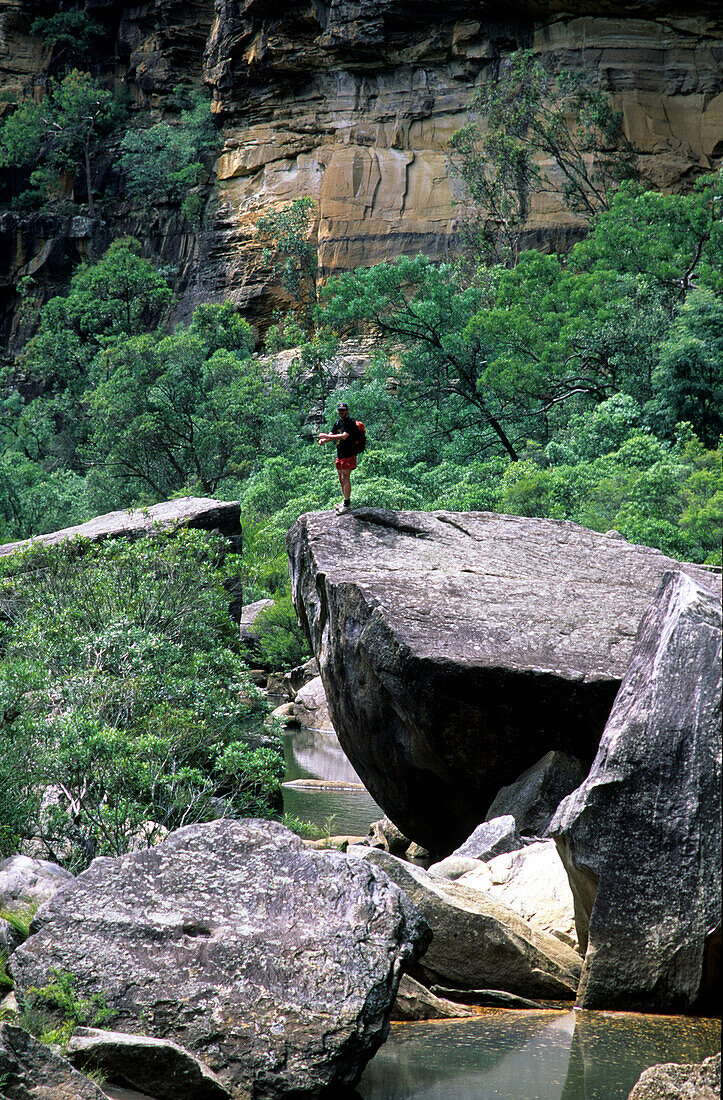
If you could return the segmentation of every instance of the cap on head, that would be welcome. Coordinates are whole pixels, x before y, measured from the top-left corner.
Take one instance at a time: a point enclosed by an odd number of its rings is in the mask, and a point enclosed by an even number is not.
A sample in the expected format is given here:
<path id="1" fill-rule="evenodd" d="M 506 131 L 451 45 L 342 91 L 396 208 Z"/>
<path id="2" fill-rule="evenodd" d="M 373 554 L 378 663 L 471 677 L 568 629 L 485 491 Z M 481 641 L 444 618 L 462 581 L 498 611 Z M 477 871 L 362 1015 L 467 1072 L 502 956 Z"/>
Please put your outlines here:
<path id="1" fill-rule="evenodd" d="M 342 403 L 337 406 L 339 412 L 343 412 L 348 411 L 348 405 L 344 403 Z"/>

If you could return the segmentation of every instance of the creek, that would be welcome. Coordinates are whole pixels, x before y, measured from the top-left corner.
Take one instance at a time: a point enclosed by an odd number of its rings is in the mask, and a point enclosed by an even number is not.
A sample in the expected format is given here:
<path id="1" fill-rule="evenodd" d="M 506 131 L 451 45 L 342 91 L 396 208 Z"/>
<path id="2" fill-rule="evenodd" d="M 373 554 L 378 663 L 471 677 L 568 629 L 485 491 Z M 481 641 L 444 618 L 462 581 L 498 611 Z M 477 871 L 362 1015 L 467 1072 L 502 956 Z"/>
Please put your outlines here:
<path id="1" fill-rule="evenodd" d="M 478 1017 L 455 1020 L 392 1024 L 389 1038 L 368 1066 L 356 1091 L 363 1100 L 584 1100 L 625 1100 L 642 1070 L 662 1062 L 699 1062 L 721 1049 L 720 1020 L 586 1011 L 539 1011 L 480 1009 Z M 303 729 L 284 733 L 285 771 L 284 810 L 333 834 L 366 835 L 369 824 L 384 814 L 362 785 L 333 733 Z"/>

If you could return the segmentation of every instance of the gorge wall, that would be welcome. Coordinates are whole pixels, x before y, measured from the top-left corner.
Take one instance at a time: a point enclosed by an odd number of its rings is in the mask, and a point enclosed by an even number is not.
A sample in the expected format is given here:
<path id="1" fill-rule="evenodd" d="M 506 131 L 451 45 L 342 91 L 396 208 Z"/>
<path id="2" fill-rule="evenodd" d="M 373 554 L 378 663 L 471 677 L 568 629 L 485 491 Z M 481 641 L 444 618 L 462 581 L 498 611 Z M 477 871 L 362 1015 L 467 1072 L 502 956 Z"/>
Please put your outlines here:
<path id="1" fill-rule="evenodd" d="M 185 76 L 209 86 L 226 142 L 215 166 L 216 184 L 200 234 L 190 230 L 173 212 L 148 214 L 121 207 L 95 225 L 77 218 L 51 224 L 3 215 L 0 233 L 5 258 L 0 271 L 7 327 L 17 303 L 13 287 L 24 274 L 31 274 L 49 289 L 62 284 L 77 257 L 97 254 L 117 232 L 134 232 L 147 240 L 148 250 L 177 265 L 182 316 L 201 301 L 229 298 L 248 309 L 252 318 L 267 316 L 277 296 L 268 293 L 269 274 L 252 239 L 258 214 L 306 194 L 316 199 L 319 260 L 324 275 L 418 251 L 440 258 L 455 248 L 462 211 L 448 171 L 447 146 L 453 131 L 464 122 L 474 88 L 495 77 L 506 56 L 519 47 L 532 47 L 551 69 L 580 69 L 597 78 L 622 111 L 627 135 L 640 153 L 643 172 L 659 188 L 681 190 L 720 162 L 723 151 L 723 22 L 718 5 L 706 0 L 592 3 L 588 0 L 517 2 L 503 6 L 470 0 L 290 0 L 281 7 L 266 0 L 160 0 L 129 6 L 113 0 L 86 0 L 85 9 L 107 26 L 106 54 L 97 56 L 96 68 L 130 91 L 134 103 L 159 107 L 174 84 Z M 54 60 L 28 30 L 42 6 L 37 0 L 7 0 L 0 13 L 0 91 L 11 100 L 23 85 L 41 82 Z M 536 198 L 528 225 L 529 240 L 537 245 L 574 239 L 581 229 L 554 193 Z"/>

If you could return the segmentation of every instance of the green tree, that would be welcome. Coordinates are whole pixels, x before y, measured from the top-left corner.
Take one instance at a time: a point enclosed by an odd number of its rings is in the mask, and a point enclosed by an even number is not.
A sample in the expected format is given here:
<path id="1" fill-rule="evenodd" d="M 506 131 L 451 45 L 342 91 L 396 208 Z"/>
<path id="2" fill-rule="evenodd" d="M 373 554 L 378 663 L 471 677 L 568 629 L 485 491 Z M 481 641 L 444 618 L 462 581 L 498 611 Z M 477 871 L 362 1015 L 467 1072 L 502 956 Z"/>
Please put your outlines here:
<path id="1" fill-rule="evenodd" d="M 67 11 L 58 12 L 48 17 L 40 17 L 34 20 L 30 28 L 30 34 L 39 36 L 45 44 L 52 47 L 56 65 L 64 67 L 70 64 L 89 61 L 93 52 L 107 34 L 105 27 L 96 20 L 92 19 L 86 12 L 78 9 L 72 9 Z"/>
<path id="2" fill-rule="evenodd" d="M 278 279 L 295 304 L 295 310 L 306 328 L 310 327 L 312 309 L 317 300 L 318 261 L 315 223 L 316 203 L 309 197 L 293 200 L 290 204 L 260 217 L 257 223 L 257 236 L 262 246 L 262 261 L 270 265 L 272 276 Z"/>
<path id="3" fill-rule="evenodd" d="M 519 256 L 521 234 L 529 213 L 530 196 L 534 192 L 558 192 L 566 206 L 587 221 L 610 205 L 611 196 L 622 179 L 636 175 L 636 157 L 624 134 L 621 114 L 612 108 L 609 98 L 582 75 L 564 71 L 556 76 L 548 73 L 531 50 L 518 50 L 503 64 L 498 80 L 484 82 L 472 100 L 473 119 L 452 137 L 452 170 L 460 179 L 477 212 L 472 225 L 475 249 L 488 259 L 514 264 Z"/>
<path id="4" fill-rule="evenodd" d="M 723 301 L 706 288 L 691 292 L 686 300 L 679 317 L 661 348 L 659 365 L 653 377 L 654 397 L 649 408 L 654 424 L 662 434 L 672 437 L 677 422 L 688 421 L 705 446 L 715 446 L 723 432 Z"/>
<path id="5" fill-rule="evenodd" d="M 106 136 L 120 121 L 123 111 L 110 90 L 104 89 L 90 74 L 74 69 L 59 83 L 53 85 L 42 103 L 26 102 L 7 118 L 0 132 L 0 165 L 40 165 L 31 176 L 31 182 L 41 185 L 48 195 L 52 179 L 62 172 L 73 172 L 79 169 L 84 173 L 89 211 L 92 217 L 95 212 L 93 194 L 93 162 Z"/>
<path id="6" fill-rule="evenodd" d="M 185 213 L 192 219 L 196 212 L 197 203 L 191 203 L 191 197 L 197 193 L 189 191 L 199 184 L 204 174 L 203 158 L 218 146 L 220 135 L 212 117 L 208 98 L 202 91 L 193 89 L 186 92 L 180 89 L 182 107 L 176 120 L 165 120 L 128 131 L 121 142 L 119 161 L 125 175 L 127 192 L 135 199 L 150 203 L 183 201 Z"/>

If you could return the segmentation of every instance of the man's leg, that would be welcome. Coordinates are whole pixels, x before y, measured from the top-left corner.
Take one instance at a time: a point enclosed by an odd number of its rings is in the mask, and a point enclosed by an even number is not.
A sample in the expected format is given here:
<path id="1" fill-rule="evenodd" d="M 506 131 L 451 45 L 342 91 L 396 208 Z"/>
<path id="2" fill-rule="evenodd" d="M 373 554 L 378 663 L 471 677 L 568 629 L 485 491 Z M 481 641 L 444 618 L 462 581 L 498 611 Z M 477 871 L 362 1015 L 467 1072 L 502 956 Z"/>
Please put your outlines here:
<path id="1" fill-rule="evenodd" d="M 350 470 L 340 470 L 340 480 L 344 501 L 346 503 L 350 501 L 351 493 Z"/>

